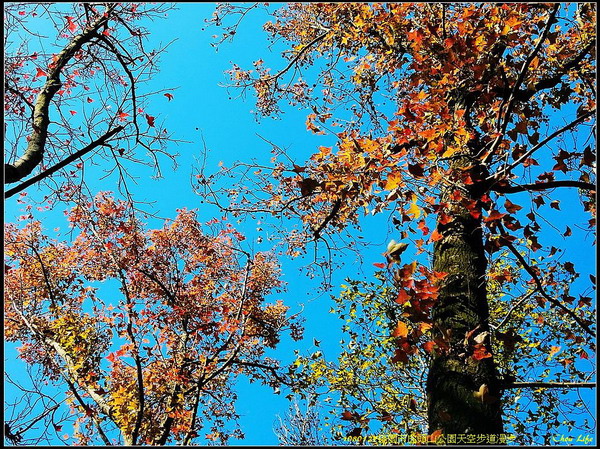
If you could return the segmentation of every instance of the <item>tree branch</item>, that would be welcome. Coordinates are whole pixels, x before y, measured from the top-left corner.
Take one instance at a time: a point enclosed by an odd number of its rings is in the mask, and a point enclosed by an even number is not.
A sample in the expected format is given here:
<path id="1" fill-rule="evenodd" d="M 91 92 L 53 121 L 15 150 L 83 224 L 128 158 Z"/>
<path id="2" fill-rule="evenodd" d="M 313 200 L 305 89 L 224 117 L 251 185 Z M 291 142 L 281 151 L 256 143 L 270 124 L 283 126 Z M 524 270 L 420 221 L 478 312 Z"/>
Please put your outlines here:
<path id="1" fill-rule="evenodd" d="M 327 35 L 327 32 L 319 35 L 310 42 L 298 52 L 298 53 L 290 62 L 286 67 L 270 77 L 263 79 L 258 80 L 267 82 L 271 81 L 276 80 L 289 70 L 300 58 L 306 51 L 308 49 L 321 40 Z"/>
<path id="2" fill-rule="evenodd" d="M 107 4 L 105 12 L 99 18 L 71 40 L 56 57 L 52 67 L 48 72 L 46 81 L 35 101 L 33 114 L 32 129 L 25 152 L 14 164 L 5 164 L 5 183 L 13 183 L 22 179 L 31 173 L 36 166 L 40 164 L 43 158 L 50 120 L 49 115 L 49 107 L 53 97 L 59 90 L 62 85 L 60 78 L 61 72 L 79 50 L 96 35 L 96 31 L 110 20 L 110 13 L 118 4 Z"/>
<path id="3" fill-rule="evenodd" d="M 569 180 L 556 180 L 558 181 L 538 182 L 531 184 L 527 184 L 508 186 L 509 185 L 504 186 L 496 184 L 492 186 L 491 190 L 500 193 L 516 193 L 526 191 L 538 191 L 552 189 L 560 187 L 576 187 L 583 190 L 587 190 L 592 192 L 596 192 L 596 185 L 591 183 L 581 181 Z"/>
<path id="4" fill-rule="evenodd" d="M 508 125 L 511 112 L 514 105 L 517 100 L 516 94 L 524 80 L 528 69 L 531 63 L 535 58 L 547 36 L 553 23 L 560 4 L 555 4 L 548 18 L 543 32 L 536 45 L 522 65 L 519 75 L 512 88 L 503 118 L 497 125 L 498 136 L 493 143 L 489 152 L 483 162 L 485 163 L 492 154 L 494 154 L 500 143 Z"/>
<path id="5" fill-rule="evenodd" d="M 517 90 L 514 94 L 517 101 L 527 101 L 537 93 L 542 90 L 551 88 L 556 86 L 567 72 L 571 69 L 575 68 L 584 58 L 588 53 L 596 44 L 596 39 L 592 39 L 582 50 L 582 51 L 560 68 L 554 75 L 549 78 L 542 79 L 535 84 L 532 89 L 522 90 Z M 511 92 L 507 89 L 495 88 L 494 92 L 501 96 L 509 96 Z"/>
<path id="6" fill-rule="evenodd" d="M 537 144 L 515 161 L 507 167 L 492 175 L 487 180 L 499 180 L 507 174 L 514 168 L 530 157 L 533 153 L 541 148 L 553 139 L 563 133 L 573 128 L 595 114 L 596 110 L 594 109 L 583 114 L 572 122 L 564 126 L 548 136 L 542 141 Z"/>
<path id="7" fill-rule="evenodd" d="M 509 382 L 501 385 L 501 389 L 529 388 L 596 388 L 596 383 L 594 382 L 589 383 L 581 382 Z"/>
<path id="8" fill-rule="evenodd" d="M 587 334 L 594 338 L 597 336 L 582 319 L 569 309 L 557 300 L 546 293 L 540 280 L 536 273 L 510 241 L 510 240 L 504 237 L 504 243 L 517 258 L 522 266 L 532 278 L 536 284 L 537 290 L 542 296 L 554 306 L 562 310 L 567 315 L 573 319 Z M 502 225 L 498 222 L 497 226 L 501 236 L 506 237 L 506 233 Z"/>
<path id="9" fill-rule="evenodd" d="M 64 167 L 77 159 L 82 157 L 89 152 L 97 147 L 105 144 L 107 140 L 108 140 L 116 134 L 125 128 L 122 126 L 117 126 L 89 145 L 74 153 L 45 171 L 33 177 L 13 188 L 5 192 L 5 198 L 9 198 L 15 194 L 20 192 L 28 187 L 53 174 L 60 169 Z"/>

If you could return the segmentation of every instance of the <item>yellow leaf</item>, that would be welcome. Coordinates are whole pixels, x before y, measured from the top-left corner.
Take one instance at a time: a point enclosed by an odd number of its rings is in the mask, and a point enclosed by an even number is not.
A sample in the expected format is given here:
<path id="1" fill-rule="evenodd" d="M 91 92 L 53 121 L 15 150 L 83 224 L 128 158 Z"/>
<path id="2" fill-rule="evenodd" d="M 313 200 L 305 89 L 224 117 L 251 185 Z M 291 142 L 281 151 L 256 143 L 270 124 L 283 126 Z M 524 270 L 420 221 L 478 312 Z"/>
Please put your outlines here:
<path id="1" fill-rule="evenodd" d="M 400 173 L 398 172 L 393 172 L 388 175 L 384 189 L 384 190 L 389 191 L 391 191 L 398 187 L 402 185 L 402 177 Z"/>
<path id="2" fill-rule="evenodd" d="M 416 202 L 416 198 L 411 204 L 407 212 L 407 214 L 412 215 L 415 220 L 419 218 L 421 214 L 421 209 L 417 206 Z"/>
<path id="3" fill-rule="evenodd" d="M 461 148 L 457 146 L 453 147 L 451 146 L 443 153 L 442 157 L 447 158 L 452 156 L 456 153 L 461 150 Z"/>

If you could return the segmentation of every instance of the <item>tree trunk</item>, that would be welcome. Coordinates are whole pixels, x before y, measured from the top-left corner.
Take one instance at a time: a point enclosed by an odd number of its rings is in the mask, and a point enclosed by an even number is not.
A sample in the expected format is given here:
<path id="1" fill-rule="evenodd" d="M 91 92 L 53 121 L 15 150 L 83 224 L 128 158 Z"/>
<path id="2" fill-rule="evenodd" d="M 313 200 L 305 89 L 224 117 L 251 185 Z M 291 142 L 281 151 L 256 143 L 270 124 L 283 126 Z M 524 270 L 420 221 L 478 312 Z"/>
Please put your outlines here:
<path id="1" fill-rule="evenodd" d="M 435 355 L 430 366 L 427 385 L 429 434 L 439 431 L 444 435 L 497 435 L 503 433 L 502 414 L 498 376 L 492 357 L 479 358 L 491 351 L 488 322 L 489 314 L 486 291 L 486 276 L 487 262 L 484 251 L 481 217 L 470 213 L 467 203 L 473 200 L 478 201 L 482 194 L 469 189 L 458 178 L 455 184 L 445 189 L 441 199 L 448 204 L 453 221 L 445 224 L 438 223 L 437 230 L 443 237 L 434 243 L 434 271 L 448 273 L 440 283 L 438 301 L 432 311 L 435 332 L 438 339 L 442 339 L 448 346 Z M 452 167 L 455 173 L 466 173 L 465 167 L 474 179 L 481 179 L 484 171 L 481 167 L 472 167 L 473 159 L 466 155 L 453 160 Z M 452 195 L 457 188 L 461 191 L 463 200 L 458 199 Z"/>

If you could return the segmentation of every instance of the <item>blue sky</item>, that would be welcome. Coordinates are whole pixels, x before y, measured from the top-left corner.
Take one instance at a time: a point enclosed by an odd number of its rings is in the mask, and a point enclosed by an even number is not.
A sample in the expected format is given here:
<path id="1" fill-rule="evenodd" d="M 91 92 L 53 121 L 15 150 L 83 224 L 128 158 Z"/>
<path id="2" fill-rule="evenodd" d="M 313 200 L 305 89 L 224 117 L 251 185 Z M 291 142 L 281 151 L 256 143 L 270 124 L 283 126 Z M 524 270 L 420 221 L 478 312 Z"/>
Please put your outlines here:
<path id="1" fill-rule="evenodd" d="M 230 69 L 233 62 L 247 69 L 255 59 L 263 58 L 266 66 L 277 68 L 283 64 L 275 47 L 270 50 L 262 27 L 265 16 L 259 12 L 249 15 L 242 23 L 232 44 L 225 43 L 216 51 L 210 44 L 215 41 L 211 36 L 221 31 L 203 23 L 214 11 L 214 3 L 187 3 L 178 5 L 178 9 L 170 12 L 168 19 L 156 21 L 149 25 L 151 43 L 162 44 L 175 40 L 161 57 L 160 72 L 143 88 L 149 91 L 171 89 L 174 98 L 169 102 L 162 94 L 149 102 L 146 112 L 157 117 L 177 140 L 190 142 L 179 144 L 171 150 L 180 154 L 176 173 L 170 169 L 169 161 L 164 160 L 163 179 L 152 179 L 148 170 L 139 170 L 138 185 L 131 188 L 137 200 L 152 202 L 153 213 L 165 218 L 173 218 L 179 208 L 198 208 L 201 221 L 207 221 L 221 213 L 200 201 L 200 197 L 193 193 L 190 184 L 192 172 L 202 154 L 204 140 L 209 151 L 206 165 L 208 173 L 218 171 L 220 162 L 227 166 L 235 161 L 253 158 L 266 163 L 271 158 L 270 147 L 261 136 L 284 148 L 301 161 L 309 155 L 320 145 L 333 145 L 329 136 L 316 136 L 306 130 L 305 121 L 308 111 L 287 107 L 279 119 L 263 119 L 256 121 L 252 96 L 237 99 L 238 93 L 220 86 L 228 82 L 224 71 Z M 298 269 L 305 261 L 282 260 L 284 279 L 288 284 L 287 291 L 282 298 L 294 314 L 304 307 L 305 339 L 298 344 L 287 337 L 271 355 L 285 363 L 294 360 L 293 349 L 299 349 L 304 353 L 317 350 L 313 345 L 313 339 L 321 340 L 321 349 L 331 361 L 339 351 L 340 321 L 329 312 L 332 302 L 328 295 L 339 293 L 339 287 L 316 297 L 318 283 L 298 274 Z M 278 443 L 272 429 L 278 413 L 283 415 L 287 408 L 286 391 L 279 395 L 273 394 L 272 389 L 239 379 L 237 408 L 246 437 L 244 441 L 231 440 L 231 444 L 265 445 Z M 345 277 L 361 278 L 373 274 L 372 262 L 381 262 L 387 240 L 399 237 L 390 233 L 386 221 L 386 213 L 378 217 L 366 217 L 362 234 L 374 244 L 364 255 L 364 265 L 350 260 L 343 269 L 336 273 L 332 283 L 339 286 Z M 563 211 L 548 210 L 548 220 L 562 227 L 573 195 L 559 191 Z M 48 230 L 58 227 L 67 229 L 62 210 L 43 212 L 39 215 Z M 258 223 L 247 220 L 237 228 L 248 236 L 248 249 L 267 249 L 256 242 Z M 589 241 L 589 250 L 574 253 L 575 264 L 594 272 L 594 259 Z M 115 186 L 93 178 L 95 168 L 90 167 L 88 173 L 90 186 L 98 190 L 116 190 Z M 9 200 L 6 204 L 5 220 L 9 222 L 19 215 L 19 205 Z M 40 198 L 43 194 L 34 187 L 27 190 L 30 196 Z M 151 226 L 161 226 L 157 220 L 149 222 Z M 8 348 L 5 358 L 15 353 Z M 510 201 L 519 203 L 517 196 Z"/>
<path id="2" fill-rule="evenodd" d="M 208 172 L 218 172 L 220 162 L 227 166 L 238 160 L 256 159 L 266 163 L 272 158 L 271 147 L 258 134 L 298 155 L 300 162 L 324 141 L 305 130 L 306 111 L 290 110 L 279 120 L 264 119 L 257 124 L 252 97 L 237 99 L 238 93 L 219 87 L 229 80 L 224 71 L 230 69 L 232 61 L 246 67 L 260 57 L 268 61 L 267 41 L 259 15 L 250 15 L 242 25 L 234 44 L 224 44 L 217 51 L 210 45 L 214 40 L 211 36 L 220 32 L 213 27 L 207 27 L 204 20 L 210 18 L 215 6 L 209 3 L 178 4 L 166 20 L 158 20 L 147 26 L 151 31 L 149 49 L 175 40 L 161 57 L 160 72 L 142 88 L 148 91 L 167 89 L 174 94 L 171 102 L 160 94 L 145 107 L 145 112 L 157 117 L 177 140 L 190 142 L 171 146 L 170 151 L 179 153 L 177 170 L 173 172 L 169 161 L 164 159 L 162 168 L 164 179 L 152 179 L 152 171 L 143 167 L 136 169 L 137 183 L 129 185 L 136 199 L 151 202 L 150 211 L 164 218 L 173 218 L 179 208 L 197 209 L 201 222 L 222 214 L 211 206 L 201 203 L 201 198 L 193 193 L 190 182 L 193 168 L 198 166 L 203 150 L 202 138 L 209 150 L 206 166 Z M 290 363 L 294 358 L 294 348 L 304 352 L 317 350 L 312 344 L 314 338 L 322 342 L 319 349 L 332 358 L 338 351 L 340 321 L 328 311 L 332 305 L 328 294 L 314 295 L 319 284 L 298 275 L 298 268 L 307 262 L 300 261 L 284 261 L 284 280 L 288 285 L 284 300 L 294 314 L 303 308 L 306 318 L 304 340 L 298 344 L 286 336 L 278 348 L 267 355 Z M 276 396 L 271 388 L 240 378 L 239 383 L 237 408 L 246 437 L 243 441 L 231 440 L 232 444 L 278 444 L 273 429 L 277 414 L 283 415 L 287 409 L 286 390 Z M 46 230 L 52 234 L 55 227 L 67 231 L 67 224 L 60 206 L 55 210 L 38 212 L 37 218 L 41 219 Z M 99 167 L 86 163 L 86 179 L 92 190 L 116 190 L 116 185 L 99 179 Z M 245 223 L 237 228 L 248 236 L 248 249 L 269 249 L 256 243 L 257 223 Z M 17 203 L 14 196 L 6 202 L 5 221 L 10 222 L 20 215 L 23 205 Z M 26 191 L 30 199 L 41 199 L 45 193 L 34 185 Z M 386 241 L 380 236 L 380 247 L 375 250 L 374 256 L 379 263 Z M 8 346 L 5 358 L 8 368 L 12 365 L 13 346 Z M 149 220 L 149 226 L 161 227 L 161 220 Z M 333 285 L 339 285 L 344 277 L 340 275 Z M 355 274 L 355 269 L 344 271 L 345 275 Z M 272 53 L 277 63 L 277 53 Z"/>

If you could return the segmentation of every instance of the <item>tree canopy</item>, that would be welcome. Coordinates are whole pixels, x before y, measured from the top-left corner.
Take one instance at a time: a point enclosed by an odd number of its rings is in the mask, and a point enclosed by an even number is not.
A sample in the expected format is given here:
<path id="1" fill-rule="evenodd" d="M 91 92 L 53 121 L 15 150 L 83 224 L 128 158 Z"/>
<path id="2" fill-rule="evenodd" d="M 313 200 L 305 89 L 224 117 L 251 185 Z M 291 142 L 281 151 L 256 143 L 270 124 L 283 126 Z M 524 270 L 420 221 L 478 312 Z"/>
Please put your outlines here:
<path id="1" fill-rule="evenodd" d="M 261 137 L 257 156 L 213 167 L 206 164 L 211 142 L 194 136 L 204 161 L 187 167 L 197 204 L 179 204 L 175 194 L 176 217 L 149 225 L 143 197 L 133 185 L 142 165 L 154 167 L 156 173 L 181 178 L 160 168 L 161 157 L 175 158 L 174 144 L 184 139 L 164 128 L 198 108 L 162 119 L 159 106 L 177 98 L 173 88 L 151 84 L 161 74 L 157 58 L 168 53 L 168 45 L 148 50 L 154 27 L 167 26 L 176 38 L 168 4 L 11 4 L 6 6 L 5 118 L 8 126 L 5 171 L 6 199 L 18 193 L 25 210 L 18 223 L 5 225 L 5 339 L 21 343 L 19 358 L 40 370 L 32 373 L 33 392 L 10 377 L 25 399 L 12 403 L 15 419 L 5 420 L 5 439 L 16 445 L 39 420 L 58 433 L 68 420 L 54 416 L 63 400 L 76 416 L 72 433 L 79 444 L 187 444 L 243 438 L 235 406 L 240 378 L 256 379 L 296 401 L 277 432 L 283 442 L 371 444 L 437 443 L 456 444 L 553 444 L 554 431 L 592 433 L 594 416 L 586 392 L 595 387 L 595 269 L 579 252 L 595 247 L 596 177 L 596 8 L 594 4 L 288 3 L 279 5 L 218 3 L 206 26 L 219 53 L 238 46 L 262 24 L 274 53 L 245 49 L 226 71 L 228 93 L 251 97 L 260 135 L 270 120 L 301 119 L 314 147 L 288 148 L 298 136 Z M 289 277 L 306 279 L 314 297 L 321 290 L 332 295 L 331 311 L 342 320 L 342 339 L 332 355 L 319 347 L 307 354 L 300 324 L 319 318 L 290 311 L 301 288 L 283 289 Z M 54 236 L 22 192 L 35 184 L 47 207 L 64 207 L 70 233 Z M 227 151 L 236 155 L 236 121 L 220 123 Z M 45 380 L 61 387 L 67 398 L 57 402 L 36 387 Z M 296 359 L 287 365 L 272 356 L 281 339 Z M 54 35 L 38 51 L 28 24 Z M 85 172 L 88 160 L 102 173 L 102 187 Z M 213 216 L 203 219 L 193 208 L 200 204 Z M 376 231 L 370 223 L 377 218 L 387 231 Z M 296 270 L 308 258 L 307 274 Z M 309 401 L 304 415 L 297 399 Z M 388 246 L 372 246 L 385 237 Z"/>

